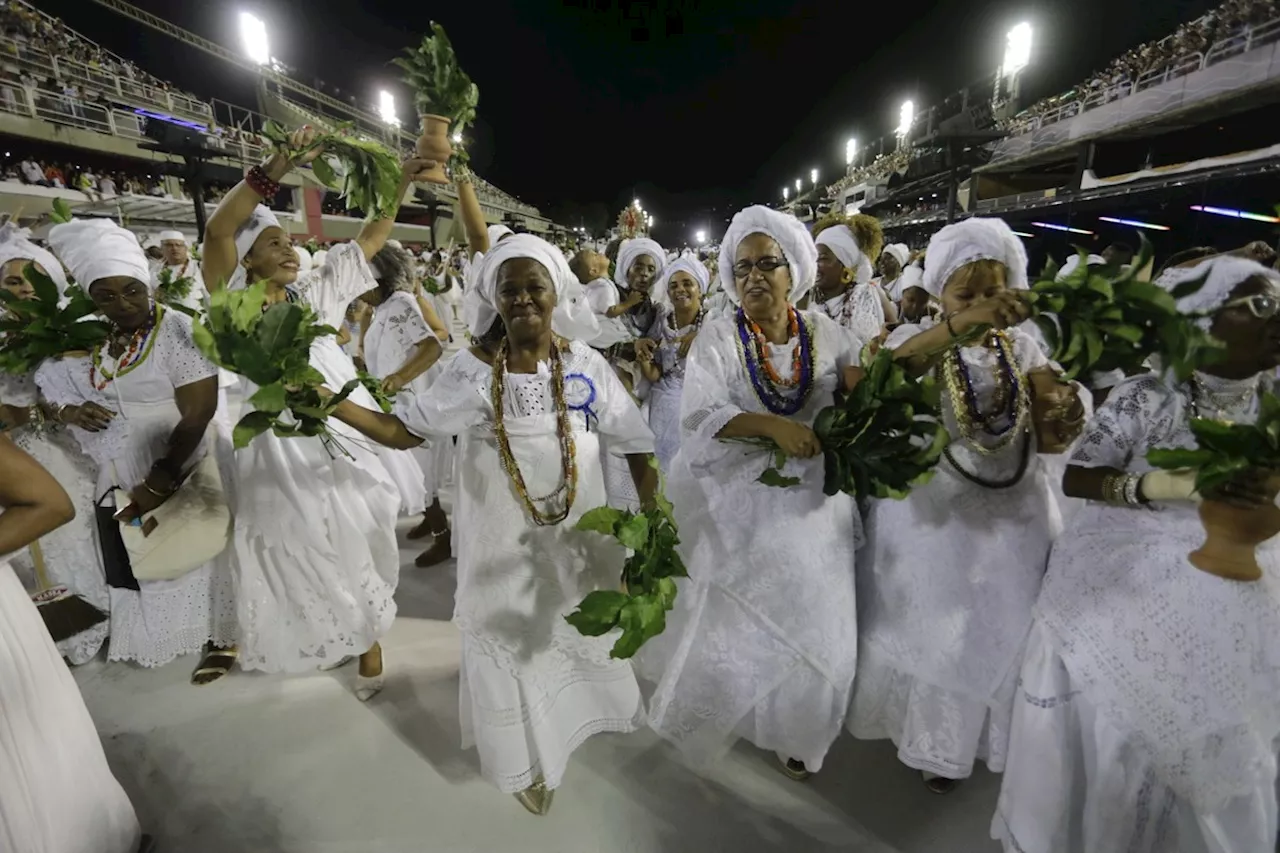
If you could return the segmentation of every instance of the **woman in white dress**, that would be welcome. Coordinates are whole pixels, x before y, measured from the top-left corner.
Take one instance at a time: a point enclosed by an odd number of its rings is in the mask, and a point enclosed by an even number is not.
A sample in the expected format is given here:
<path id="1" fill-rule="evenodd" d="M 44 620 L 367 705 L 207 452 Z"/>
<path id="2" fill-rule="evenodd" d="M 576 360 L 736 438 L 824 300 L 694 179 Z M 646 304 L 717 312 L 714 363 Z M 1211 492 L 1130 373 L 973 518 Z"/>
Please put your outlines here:
<path id="1" fill-rule="evenodd" d="M 402 391 L 413 394 L 423 394 L 442 369 L 437 363 L 443 346 L 449 336 L 427 302 L 417 296 L 412 256 L 400 246 L 389 243 L 374 256 L 371 263 L 378 286 L 362 295 L 361 301 L 373 308 L 373 315 L 364 334 L 363 350 L 368 372 L 381 382 L 385 392 L 392 396 Z M 439 491 L 453 467 L 452 440 L 437 440 L 411 451 L 425 475 L 426 505 L 421 526 L 410 533 L 411 540 L 426 532 L 434 537 L 433 545 L 416 559 L 415 564 L 423 568 L 440 564 L 451 557 L 451 539 L 448 519 L 439 501 Z"/>
<path id="2" fill-rule="evenodd" d="M 94 463 L 84 455 L 76 441 L 54 421 L 54 409 L 40 398 L 34 376 L 0 373 L 0 419 L 15 443 L 51 473 L 72 499 L 77 517 L 10 558 L 16 570 L 32 578 L 38 587 L 44 579 L 52 586 L 63 586 L 104 613 L 109 612 L 110 602 L 94 527 L 94 488 L 96 476 Z M 32 298 L 34 290 L 23 274 L 28 263 L 54 281 L 62 294 L 68 285 L 61 264 L 46 250 L 28 241 L 12 223 L 0 228 L 0 287 L 22 299 Z M 83 664 L 97 655 L 107 636 L 110 624 L 106 620 L 58 643 L 59 652 L 73 665 Z"/>
<path id="3" fill-rule="evenodd" d="M 1246 424 L 1257 419 L 1260 393 L 1271 388 L 1280 353 L 1280 275 L 1244 258 L 1219 257 L 1160 278 L 1166 288 L 1208 275 L 1199 292 L 1178 299 L 1179 310 L 1212 312 L 1210 332 L 1226 344 L 1226 359 L 1196 372 L 1187 383 L 1154 373 L 1135 377 L 1117 386 L 1086 428 L 1063 479 L 1067 494 L 1090 500 L 1054 547 L 1022 664 L 1009 755 L 992 833 L 1010 853 L 1085 853 L 1120 850 L 1136 853 L 1251 853 L 1275 850 L 1277 835 L 1277 755 L 1280 750 L 1280 541 L 1273 537 L 1256 550 L 1263 577 L 1255 582 L 1232 580 L 1198 569 L 1187 557 L 1206 540 L 1194 493 L 1195 472 L 1154 471 L 1144 458 L 1151 448 L 1195 448 L 1188 421 L 1193 416 Z M 1216 500 L 1270 502 L 1251 473 L 1213 496 Z"/>
<path id="4" fill-rule="evenodd" d="M 704 265 L 691 256 L 685 256 L 667 265 L 655 288 L 654 300 L 661 306 L 660 319 L 650 331 L 649 337 L 657 342 L 657 348 L 641 350 L 638 354 L 642 372 L 651 385 L 648 404 L 650 425 L 655 434 L 656 454 L 663 470 L 668 471 L 680 445 L 680 410 L 686 360 L 705 317 L 702 301 L 709 283 L 709 275 Z"/>
<path id="5" fill-rule="evenodd" d="M 757 205 L 736 214 L 722 243 L 719 272 L 738 308 L 735 314 L 706 320 L 685 365 L 681 445 L 671 470 L 668 489 L 681 531 L 681 554 L 689 570 L 664 634 L 643 651 L 643 670 L 662 674 L 651 704 L 651 726 L 699 767 L 715 762 L 739 736 L 777 754 L 789 775 L 799 780 L 820 769 L 826 752 L 839 733 L 847 711 L 857 658 L 853 556 L 862 528 L 852 497 L 824 495 L 821 445 L 809 425 L 840 388 L 852 387 L 863 341 L 822 314 L 793 307 L 815 283 L 816 249 L 804 226 L 793 217 Z M 757 482 L 769 455 L 725 438 L 772 438 L 790 457 L 784 472 L 802 481 L 792 488 L 773 488 Z"/>
<path id="6" fill-rule="evenodd" d="M 880 223 L 876 218 L 863 214 L 848 216 L 833 214 L 818 221 L 813 228 L 818 252 L 817 279 L 812 301 L 813 307 L 866 341 L 875 340 L 886 323 L 897 322 L 897 312 L 882 289 L 872 282 L 873 265 L 880 255 L 883 244 L 883 234 Z"/>
<path id="7" fill-rule="evenodd" d="M 136 853 L 142 838 L 132 805 L 109 769 L 97 732 L 70 673 L 50 639 L 42 619 L 4 557 L 71 521 L 76 509 L 52 477 L 4 436 L 0 436 L 0 581 L 0 768 L 0 850 L 15 853 Z"/>
<path id="8" fill-rule="evenodd" d="M 905 324 L 891 332 L 884 346 L 906 353 L 919 353 L 945 384 L 941 405 L 951 441 L 933 479 L 900 500 L 879 500 L 872 507 L 859 576 L 860 663 L 848 725 L 858 738 L 891 738 L 903 763 L 922 772 L 931 791 L 944 793 L 970 774 L 977 756 L 998 773 L 1004 766 L 1019 658 L 1053 539 L 1060 530 L 1057 507 L 1030 421 L 1030 372 L 1051 369 L 1035 338 L 1016 327 L 1028 314 L 1017 294 L 1027 288 L 1026 257 L 1018 237 L 999 219 L 971 219 L 942 229 L 931 240 L 923 287 L 940 302 L 947 320 L 928 330 Z M 952 341 L 977 325 L 987 325 L 994 331 L 970 346 L 956 346 Z M 1086 413 L 1078 399 L 1072 415 L 1077 433 Z"/>
<path id="9" fill-rule="evenodd" d="M 483 776 L 535 814 L 545 814 L 572 752 L 591 734 L 634 731 L 645 719 L 640 693 L 630 663 L 608 656 L 615 637 L 584 637 L 564 620 L 589 591 L 616 588 L 625 554 L 610 538 L 573 529 L 581 514 L 606 502 L 600 450 L 626 460 L 640 494 L 651 498 L 657 477 L 649 466 L 653 437 L 633 401 L 602 356 L 584 344 L 552 333 L 565 327 L 555 315 L 577 284 L 558 249 L 532 235 L 515 235 L 494 246 L 473 274 L 485 304 L 500 317 L 505 333 L 495 352 L 477 346 L 458 354 L 424 394 L 398 400 L 394 417 L 343 403 L 336 415 L 378 441 L 400 447 L 416 446 L 427 437 L 458 436 L 459 552 L 455 621 L 462 634 L 460 706 L 464 747 L 477 746 Z"/>
<path id="10" fill-rule="evenodd" d="M 71 432 L 96 466 L 95 500 L 109 506 L 112 489 L 121 488 L 131 496 L 131 507 L 115 507 L 124 520 L 152 511 L 174 493 L 185 475 L 210 452 L 217 454 L 225 487 L 231 491 L 229 464 L 230 438 L 217 428 L 218 370 L 200 354 L 192 339 L 190 317 L 152 301 L 147 261 L 133 234 L 107 220 L 79 220 L 53 227 L 48 238 L 55 253 L 83 286 L 113 330 L 107 340 L 88 356 L 45 362 L 37 372 L 37 382 L 45 399 L 58 408 L 57 419 L 72 426 Z M 123 581 L 111 587 L 109 660 L 130 660 L 146 667 L 157 667 L 213 644 L 192 677 L 197 686 L 217 680 L 234 665 L 236 629 L 229 551 L 174 580 Z"/>
<path id="11" fill-rule="evenodd" d="M 333 455 L 318 438 L 281 438 L 266 432 L 234 455 L 238 473 L 234 539 L 242 666 L 273 672 L 297 672 L 338 665 L 353 654 L 361 656 L 355 695 L 365 702 L 383 686 L 382 650 L 378 642 L 395 619 L 399 558 L 395 529 L 403 498 L 387 466 L 396 464 L 391 450 L 383 454 L 367 447 L 357 434 L 335 423 L 332 430 L 351 456 Z M 297 258 L 288 237 L 261 199 L 274 196 L 277 181 L 295 165 L 277 152 L 227 193 L 207 225 L 203 255 L 207 282 L 229 282 L 234 289 L 249 280 L 267 282 L 269 302 L 296 301 L 312 308 L 321 323 L 337 328 L 353 299 L 377 285 L 367 262 L 385 243 L 394 221 L 390 218 L 367 221 L 356 240 L 333 248 L 309 275 L 299 279 Z M 310 363 L 337 389 L 357 377 L 355 366 L 331 335 L 313 342 Z M 289 143 L 294 150 L 309 148 L 316 132 L 304 129 L 294 132 Z M 400 188 L 400 198 L 423 166 L 421 161 L 408 161 Z M 359 386 L 349 398 L 359 405 L 377 408 L 370 394 Z M 417 491 L 423 493 L 422 476 L 418 474 Z"/>

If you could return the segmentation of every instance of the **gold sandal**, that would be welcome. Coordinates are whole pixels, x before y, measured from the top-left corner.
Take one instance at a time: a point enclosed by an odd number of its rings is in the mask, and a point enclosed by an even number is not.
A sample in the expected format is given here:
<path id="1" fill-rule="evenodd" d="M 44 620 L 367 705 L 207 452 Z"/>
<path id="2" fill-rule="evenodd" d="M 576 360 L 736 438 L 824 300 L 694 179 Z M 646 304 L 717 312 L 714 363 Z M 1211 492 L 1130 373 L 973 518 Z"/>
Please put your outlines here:
<path id="1" fill-rule="evenodd" d="M 530 813 L 539 816 L 544 816 L 550 811 L 555 792 L 546 788 L 544 780 L 539 778 L 533 785 L 526 789 L 513 795 Z"/>
<path id="2" fill-rule="evenodd" d="M 232 647 L 227 649 L 212 649 L 204 655 L 200 665 L 193 673 L 191 677 L 191 684 L 198 686 L 206 686 L 215 682 L 230 672 L 238 660 L 238 648 Z M 225 661 L 225 663 L 215 663 L 215 661 Z"/>

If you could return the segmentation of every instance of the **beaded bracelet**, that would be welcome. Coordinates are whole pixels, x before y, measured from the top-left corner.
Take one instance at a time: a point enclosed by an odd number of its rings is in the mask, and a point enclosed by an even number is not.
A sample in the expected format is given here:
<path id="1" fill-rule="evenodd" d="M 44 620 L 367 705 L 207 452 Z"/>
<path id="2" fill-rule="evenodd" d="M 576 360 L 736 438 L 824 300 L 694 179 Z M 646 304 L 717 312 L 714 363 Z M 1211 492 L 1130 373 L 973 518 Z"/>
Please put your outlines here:
<path id="1" fill-rule="evenodd" d="M 1142 475 L 1132 474 L 1105 475 L 1102 485 L 1102 497 L 1106 503 L 1116 506 L 1141 506 L 1142 502 L 1138 494 Z"/>
<path id="2" fill-rule="evenodd" d="M 271 179 L 260 165 L 256 165 L 246 173 L 245 182 L 255 193 L 265 199 L 273 199 L 281 191 L 281 184 Z"/>

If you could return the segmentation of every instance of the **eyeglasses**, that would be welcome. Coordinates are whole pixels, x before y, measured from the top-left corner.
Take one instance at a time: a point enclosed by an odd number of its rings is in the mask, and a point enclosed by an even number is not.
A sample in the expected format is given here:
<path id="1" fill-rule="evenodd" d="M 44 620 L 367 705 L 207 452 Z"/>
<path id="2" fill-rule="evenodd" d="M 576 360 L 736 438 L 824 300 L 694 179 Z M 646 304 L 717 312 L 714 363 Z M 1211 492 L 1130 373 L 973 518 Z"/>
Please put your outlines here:
<path id="1" fill-rule="evenodd" d="M 744 279 L 750 274 L 753 268 L 758 269 L 763 273 L 767 274 L 787 265 L 786 259 L 772 256 L 765 256 L 754 261 L 744 260 L 736 262 L 732 268 L 735 278 Z"/>
<path id="2" fill-rule="evenodd" d="M 1269 319 L 1280 313 L 1280 298 L 1273 294 L 1254 294 L 1249 296 L 1228 301 L 1222 306 L 1222 310 L 1231 308 L 1244 307 L 1248 309 L 1253 316 L 1259 319 Z"/>

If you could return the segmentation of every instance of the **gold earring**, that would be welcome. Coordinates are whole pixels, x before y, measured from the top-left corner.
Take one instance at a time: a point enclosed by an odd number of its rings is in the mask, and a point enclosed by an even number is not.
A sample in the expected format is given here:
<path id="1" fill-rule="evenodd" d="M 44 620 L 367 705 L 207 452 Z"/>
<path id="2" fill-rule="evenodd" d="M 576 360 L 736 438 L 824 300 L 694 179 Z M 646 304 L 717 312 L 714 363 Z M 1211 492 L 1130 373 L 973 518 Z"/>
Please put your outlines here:
<path id="1" fill-rule="evenodd" d="M 848 268 L 844 268 L 841 279 L 842 283 L 847 284 L 853 282 L 853 274 Z"/>

